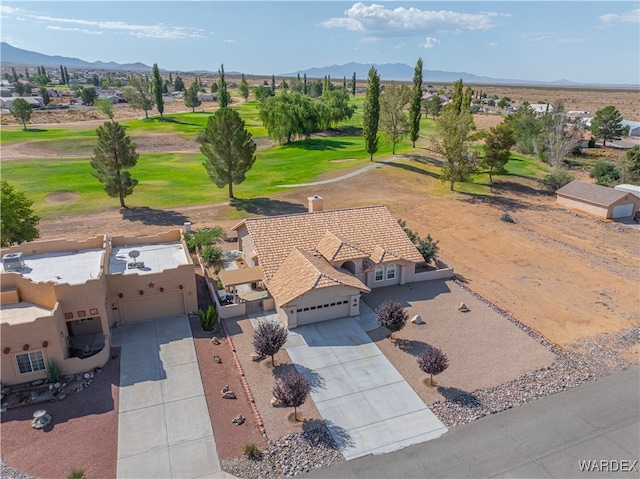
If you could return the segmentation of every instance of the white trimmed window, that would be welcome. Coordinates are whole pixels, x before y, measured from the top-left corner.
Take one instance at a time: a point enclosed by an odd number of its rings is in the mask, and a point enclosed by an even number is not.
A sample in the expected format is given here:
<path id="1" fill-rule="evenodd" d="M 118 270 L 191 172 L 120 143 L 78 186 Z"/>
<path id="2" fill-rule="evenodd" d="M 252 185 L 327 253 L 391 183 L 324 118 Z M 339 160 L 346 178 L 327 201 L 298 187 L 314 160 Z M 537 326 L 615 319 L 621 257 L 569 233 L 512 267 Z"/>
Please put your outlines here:
<path id="1" fill-rule="evenodd" d="M 43 356 L 42 351 L 35 351 L 22 354 L 17 354 L 16 359 L 18 367 L 20 374 L 25 374 L 45 370 L 45 365 Z"/>
<path id="2" fill-rule="evenodd" d="M 382 281 L 384 277 L 384 267 L 382 266 L 377 266 L 375 270 L 375 274 L 374 281 L 379 282 L 377 281 Z"/>
<path id="3" fill-rule="evenodd" d="M 392 263 L 387 266 L 387 280 L 390 280 L 395 279 L 396 275 L 396 265 Z"/>

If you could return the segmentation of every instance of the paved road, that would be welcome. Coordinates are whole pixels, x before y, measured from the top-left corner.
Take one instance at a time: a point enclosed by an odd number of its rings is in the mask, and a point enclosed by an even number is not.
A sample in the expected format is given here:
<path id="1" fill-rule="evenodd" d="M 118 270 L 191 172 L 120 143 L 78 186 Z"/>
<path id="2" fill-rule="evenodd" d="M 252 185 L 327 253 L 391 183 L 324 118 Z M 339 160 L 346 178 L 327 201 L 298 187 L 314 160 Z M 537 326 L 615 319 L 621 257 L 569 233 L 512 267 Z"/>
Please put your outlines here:
<path id="1" fill-rule="evenodd" d="M 607 467 L 620 467 L 620 461 L 638 461 L 640 454 L 640 373 L 637 367 L 595 382 L 453 429 L 441 438 L 389 454 L 365 457 L 343 463 L 337 466 L 307 475 L 316 478 L 439 478 L 492 477 L 563 478 L 640 477 L 640 463 L 630 472 L 580 472 L 579 460 L 613 460 Z"/>

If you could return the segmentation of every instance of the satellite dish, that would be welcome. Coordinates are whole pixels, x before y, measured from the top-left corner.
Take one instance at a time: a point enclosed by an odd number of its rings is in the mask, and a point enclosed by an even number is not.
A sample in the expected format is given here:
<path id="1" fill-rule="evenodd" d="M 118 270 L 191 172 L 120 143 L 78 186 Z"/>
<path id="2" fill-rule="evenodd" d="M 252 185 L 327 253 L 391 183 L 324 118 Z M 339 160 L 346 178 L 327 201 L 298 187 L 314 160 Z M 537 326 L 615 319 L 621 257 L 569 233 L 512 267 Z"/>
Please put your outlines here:
<path id="1" fill-rule="evenodd" d="M 129 257 L 134 258 L 134 259 L 140 256 L 140 252 L 137 250 L 133 250 L 128 253 Z"/>

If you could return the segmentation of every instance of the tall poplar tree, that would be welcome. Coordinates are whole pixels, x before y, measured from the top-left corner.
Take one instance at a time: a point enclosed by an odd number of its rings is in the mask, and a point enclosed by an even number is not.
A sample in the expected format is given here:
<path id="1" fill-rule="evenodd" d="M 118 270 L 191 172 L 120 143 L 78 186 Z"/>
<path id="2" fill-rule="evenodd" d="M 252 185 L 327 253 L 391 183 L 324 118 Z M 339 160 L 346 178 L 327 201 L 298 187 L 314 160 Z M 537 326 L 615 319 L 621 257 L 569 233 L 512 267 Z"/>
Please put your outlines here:
<path id="1" fill-rule="evenodd" d="M 419 137 L 421 113 L 422 93 L 422 89 L 423 63 L 421 58 L 419 58 L 415 68 L 413 80 L 413 88 L 411 93 L 411 97 L 409 111 L 410 137 L 412 143 L 412 147 L 415 148 L 415 144 Z"/>
<path id="2" fill-rule="evenodd" d="M 370 161 L 373 161 L 373 156 L 378 148 L 378 128 L 380 113 L 380 79 L 375 68 L 371 67 L 368 76 L 368 85 L 364 104 L 363 115 L 363 134 L 365 141 L 366 150 L 370 155 Z"/>
<path id="3" fill-rule="evenodd" d="M 163 118 L 164 107 L 163 94 L 163 84 L 162 80 L 157 63 L 154 63 L 153 68 L 153 90 L 155 101 L 156 106 L 161 118 Z"/>
<path id="4" fill-rule="evenodd" d="M 356 72 L 354 72 L 352 76 L 351 89 L 352 96 L 354 96 L 355 98 L 356 92 Z"/>
<path id="5" fill-rule="evenodd" d="M 303 91 L 304 95 L 307 95 L 308 93 L 307 74 L 305 73 L 304 73 L 303 82 L 303 87 L 304 85 Z"/>
<path id="6" fill-rule="evenodd" d="M 224 65 L 222 63 L 219 71 L 218 90 L 217 92 L 218 96 L 218 100 L 220 108 L 226 108 L 231 101 L 230 94 L 227 89 L 227 85 L 225 77 Z"/>

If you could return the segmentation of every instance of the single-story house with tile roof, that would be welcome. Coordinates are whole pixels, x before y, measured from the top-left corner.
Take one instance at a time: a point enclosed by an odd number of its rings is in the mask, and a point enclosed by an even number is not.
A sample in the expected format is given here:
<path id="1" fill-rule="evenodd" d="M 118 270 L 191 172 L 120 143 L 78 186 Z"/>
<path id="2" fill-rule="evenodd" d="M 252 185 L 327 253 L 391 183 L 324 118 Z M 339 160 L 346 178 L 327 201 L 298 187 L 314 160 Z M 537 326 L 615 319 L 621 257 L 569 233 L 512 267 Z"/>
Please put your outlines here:
<path id="1" fill-rule="evenodd" d="M 185 314 L 197 310 L 197 293 L 193 262 L 179 230 L 169 232 L 147 237 L 132 237 L 100 235 L 83 241 L 59 240 L 29 242 L 0 250 L 2 261 L 0 304 L 0 345 L 2 349 L 1 380 L 4 385 L 18 384 L 46 378 L 50 361 L 56 361 L 65 374 L 74 374 L 104 366 L 111 355 L 111 327 L 155 317 Z"/>
<path id="2" fill-rule="evenodd" d="M 570 209 L 579 211 L 593 215 L 605 219 L 615 219 L 633 216 L 635 212 L 640 209 L 640 198 L 627 191 L 622 191 L 594 184 L 582 182 L 575 180 L 556 191 L 557 199 L 557 203 Z"/>
<path id="3" fill-rule="evenodd" d="M 425 262 L 421 255 L 386 207 L 374 206 L 324 211 L 322 197 L 309 197 L 309 213 L 245 219 L 231 229 L 237 230 L 239 246 L 249 267 L 260 266 L 264 275 L 263 282 L 275 302 L 276 311 L 284 325 L 289 328 L 335 318 L 359 315 L 360 294 L 379 287 L 416 282 L 416 265 Z"/>

